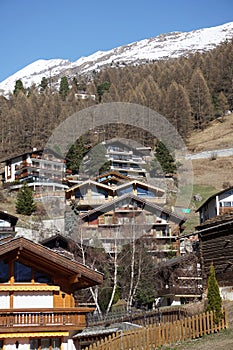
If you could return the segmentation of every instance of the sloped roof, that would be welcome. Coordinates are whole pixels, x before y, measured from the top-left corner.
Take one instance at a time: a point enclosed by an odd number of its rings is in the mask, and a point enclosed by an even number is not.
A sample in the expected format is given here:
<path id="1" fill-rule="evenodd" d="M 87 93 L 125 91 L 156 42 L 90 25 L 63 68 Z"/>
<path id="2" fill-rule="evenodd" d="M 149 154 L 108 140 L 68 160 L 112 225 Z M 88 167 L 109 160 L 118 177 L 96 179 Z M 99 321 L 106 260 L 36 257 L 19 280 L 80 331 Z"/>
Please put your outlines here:
<path id="1" fill-rule="evenodd" d="M 111 189 L 112 188 L 107 185 L 105 185 L 101 183 L 88 179 L 89 180 L 86 180 L 79 184 L 77 184 L 73 186 L 66 190 L 66 194 L 67 193 L 71 192 L 79 188 L 81 188 L 87 186 L 93 185 L 97 187 L 100 187 L 107 190 Z"/>
<path id="2" fill-rule="evenodd" d="M 0 243 L 0 260 L 7 259 L 18 259 L 18 261 L 26 265 L 51 275 L 56 283 L 64 288 L 62 289 L 71 291 L 77 289 L 81 289 L 103 283 L 103 275 L 95 271 L 88 267 L 76 261 L 59 254 L 48 248 L 40 244 L 34 242 L 23 237 L 16 237 L 6 242 Z"/>
<path id="3" fill-rule="evenodd" d="M 43 149 L 29 150 L 23 153 L 17 154 L 15 154 L 15 155 L 3 160 L 1 160 L 1 163 L 3 163 L 16 158 L 21 157 L 28 154 L 32 154 L 45 153 L 43 154 L 51 153 L 57 157 L 57 158 L 61 158 L 64 159 L 64 157 L 63 156 L 59 154 L 55 151 L 49 148 L 47 148 Z"/>
<path id="4" fill-rule="evenodd" d="M 116 191 L 129 186 L 133 185 L 137 185 L 137 184 L 145 188 L 151 189 L 153 191 L 157 192 L 162 195 L 165 193 L 165 190 L 161 189 L 150 184 L 146 182 L 147 183 L 142 182 L 138 180 L 131 180 L 123 183 L 117 186 L 113 187 L 103 184 L 104 183 L 94 181 L 89 179 L 90 180 L 83 181 L 82 183 L 78 184 L 75 185 L 66 190 L 66 193 L 68 193 L 76 190 L 77 189 L 87 186 L 94 185 L 92 186 L 100 187 L 104 189 L 112 191 Z"/>
<path id="5" fill-rule="evenodd" d="M 114 177 L 115 178 L 123 179 L 127 181 L 130 181 L 131 179 L 129 177 L 122 174 L 116 171 L 111 171 L 104 173 L 100 175 L 95 178 L 95 181 L 99 181 L 97 180 L 105 177 L 106 177 L 106 178 L 110 176 Z"/>
<path id="6" fill-rule="evenodd" d="M 3 211 L 0 211 L 0 219 L 8 222 L 11 223 L 12 226 L 15 226 L 18 220 L 18 217 L 15 216 Z"/>
<path id="7" fill-rule="evenodd" d="M 135 179 L 131 181 L 118 186 L 116 189 L 120 189 L 126 187 L 128 187 L 130 185 L 137 185 L 137 184 L 145 188 L 147 188 L 157 192 L 159 192 L 163 195 L 165 192 L 166 191 L 162 189 L 154 186 L 146 182 L 143 182 Z"/>
<path id="8" fill-rule="evenodd" d="M 167 215 L 171 217 L 172 220 L 178 223 L 182 223 L 186 221 L 186 218 L 178 215 L 169 210 L 148 201 L 144 199 L 134 195 L 132 193 L 128 193 L 126 194 L 121 196 L 116 199 L 114 199 L 111 201 L 97 207 L 97 208 L 93 209 L 82 215 L 80 215 L 80 219 L 83 219 L 94 214 L 95 213 L 104 213 L 108 211 L 111 207 L 115 207 L 117 204 L 126 199 L 127 200 L 133 200 L 143 205 L 145 210 L 152 212 L 158 211 Z"/>

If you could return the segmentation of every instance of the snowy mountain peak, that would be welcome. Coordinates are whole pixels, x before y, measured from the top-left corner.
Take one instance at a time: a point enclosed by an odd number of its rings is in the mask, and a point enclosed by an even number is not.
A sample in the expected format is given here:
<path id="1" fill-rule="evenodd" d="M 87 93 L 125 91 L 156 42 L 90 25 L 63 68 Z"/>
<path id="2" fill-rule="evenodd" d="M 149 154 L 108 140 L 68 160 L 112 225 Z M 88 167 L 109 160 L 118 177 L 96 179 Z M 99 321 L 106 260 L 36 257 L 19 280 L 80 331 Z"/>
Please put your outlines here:
<path id="1" fill-rule="evenodd" d="M 80 58 L 74 62 L 63 59 L 53 59 L 47 60 L 41 59 L 36 61 L 22 69 L 0 83 L 0 93 L 6 95 L 14 89 L 16 80 L 21 79 L 23 83 L 24 87 L 29 87 L 34 84 L 39 85 L 43 77 L 49 78 L 53 78 L 54 81 L 58 81 L 61 76 L 65 75 L 70 77 L 87 74 L 95 70 L 98 70 L 107 66 L 112 67 L 122 65 L 133 65 L 140 64 L 155 60 L 174 58 L 193 52 L 201 52 L 213 49 L 223 42 L 233 38 L 233 21 L 219 26 L 201 29 L 188 32 L 173 32 L 135 42 L 106 51 L 98 51 L 89 56 Z"/>

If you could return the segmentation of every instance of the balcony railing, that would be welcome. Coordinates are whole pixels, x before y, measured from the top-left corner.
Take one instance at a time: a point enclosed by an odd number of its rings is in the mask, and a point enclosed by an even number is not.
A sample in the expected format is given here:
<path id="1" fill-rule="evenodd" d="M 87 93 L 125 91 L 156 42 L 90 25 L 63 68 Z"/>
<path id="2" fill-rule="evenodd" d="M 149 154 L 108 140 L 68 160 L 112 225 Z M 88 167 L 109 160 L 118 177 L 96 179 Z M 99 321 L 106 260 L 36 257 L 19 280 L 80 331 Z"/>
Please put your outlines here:
<path id="1" fill-rule="evenodd" d="M 202 292 L 202 287 L 197 286 L 199 285 L 187 286 L 179 286 L 177 285 L 173 287 L 171 286 L 169 286 L 165 287 L 158 290 L 157 291 L 157 292 L 159 296 L 172 295 L 179 295 L 185 297 L 185 296 L 190 297 L 201 297 L 203 290 Z"/>
<path id="2" fill-rule="evenodd" d="M 30 330 L 34 331 L 57 330 L 78 330 L 83 329 L 86 325 L 86 318 L 85 314 L 93 310 L 92 309 L 79 307 L 81 308 L 59 309 L 27 309 L 27 311 L 22 310 L 18 309 L 10 310 L 8 309 L 0 310 L 0 330 L 10 332 Z"/>

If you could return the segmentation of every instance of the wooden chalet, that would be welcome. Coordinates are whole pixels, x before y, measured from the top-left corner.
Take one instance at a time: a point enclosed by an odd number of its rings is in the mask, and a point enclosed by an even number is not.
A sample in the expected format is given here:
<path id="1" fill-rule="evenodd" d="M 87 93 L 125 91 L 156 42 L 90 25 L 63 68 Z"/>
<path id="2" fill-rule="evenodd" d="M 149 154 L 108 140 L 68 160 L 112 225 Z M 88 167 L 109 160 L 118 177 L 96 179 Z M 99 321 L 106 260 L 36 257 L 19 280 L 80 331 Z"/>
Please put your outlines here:
<path id="1" fill-rule="evenodd" d="M 205 288 L 207 288 L 207 281 L 211 263 L 213 262 L 217 279 L 223 299 L 228 299 L 233 300 L 233 226 L 233 215 L 229 213 L 208 220 L 196 227 L 196 231 L 199 237 L 203 282 Z"/>
<path id="2" fill-rule="evenodd" d="M 156 267 L 155 279 L 157 284 L 156 288 L 158 296 L 157 302 L 158 302 L 157 306 L 161 306 L 178 305 L 187 303 L 196 300 L 201 300 L 203 292 L 202 283 L 201 268 L 200 263 L 199 254 L 194 253 L 190 253 L 185 255 L 169 259 L 167 261 L 160 264 Z"/>
<path id="3" fill-rule="evenodd" d="M 81 212 L 85 212 L 98 206 L 106 203 L 118 198 L 123 195 L 130 193 L 141 198 L 147 199 L 148 201 L 159 204 L 165 204 L 166 200 L 165 192 L 164 190 L 146 183 L 136 180 L 129 180 L 115 184 L 115 179 L 119 179 L 116 176 L 107 179 L 105 175 L 102 182 L 91 180 L 89 179 L 66 190 L 66 204 L 76 204 L 76 208 Z"/>
<path id="4" fill-rule="evenodd" d="M 116 236 L 117 238 L 117 243 L 120 247 L 125 244 L 130 242 L 134 238 L 143 237 L 147 249 L 151 254 L 155 262 L 166 260 L 169 255 L 179 255 L 180 250 L 178 237 L 179 237 L 182 225 L 186 219 L 148 200 L 130 193 L 126 193 L 121 195 L 117 198 L 98 206 L 86 212 L 76 212 L 76 219 L 73 223 L 66 227 L 69 232 L 65 232 L 75 240 L 80 240 L 81 235 L 84 244 L 92 246 L 98 240 L 104 248 L 107 253 L 114 254 L 116 246 Z M 66 221 L 68 216 L 73 217 L 75 216 L 70 208 L 66 215 Z"/>
<path id="5" fill-rule="evenodd" d="M 84 329 L 86 325 L 86 314 L 94 309 L 78 306 L 74 296 L 79 290 L 103 283 L 103 275 L 77 262 L 46 247 L 22 237 L 0 241 L 0 343 L 1 347 L 7 350 L 14 349 L 62 349 L 66 350 L 75 349 L 73 344 L 72 337 L 75 333 Z"/>

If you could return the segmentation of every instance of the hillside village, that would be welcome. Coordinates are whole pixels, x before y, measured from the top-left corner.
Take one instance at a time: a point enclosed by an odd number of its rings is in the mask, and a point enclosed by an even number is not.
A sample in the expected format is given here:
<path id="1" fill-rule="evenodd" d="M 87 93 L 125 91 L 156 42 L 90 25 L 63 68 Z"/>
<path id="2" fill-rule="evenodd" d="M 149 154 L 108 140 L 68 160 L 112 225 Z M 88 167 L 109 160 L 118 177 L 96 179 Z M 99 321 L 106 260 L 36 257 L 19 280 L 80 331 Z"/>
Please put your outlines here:
<path id="1" fill-rule="evenodd" d="M 90 282 L 79 285 L 78 289 L 89 287 L 89 292 L 83 290 L 75 294 L 73 300 L 71 291 L 75 285 L 66 292 L 67 285 L 59 279 L 60 290 L 53 307 L 62 307 L 59 295 L 64 298 L 63 307 L 67 308 L 80 304 L 87 315 L 96 308 L 99 313 L 114 311 L 121 304 L 120 310 L 127 312 L 136 308 L 142 308 L 157 312 L 158 308 L 177 307 L 205 300 L 210 264 L 213 260 L 220 290 L 223 300 L 232 300 L 232 283 L 231 272 L 232 260 L 231 243 L 232 208 L 233 204 L 231 184 L 206 198 L 197 199 L 195 212 L 196 221 L 199 215 L 199 223 L 188 232 L 184 229 L 187 218 L 184 213 L 171 210 L 164 188 L 159 188 L 159 178 L 150 183 L 147 176 L 147 164 L 155 158 L 150 147 L 134 148 L 124 140 L 115 139 L 107 143 L 102 143 L 106 149 L 106 158 L 108 170 L 92 178 L 86 174 L 72 174 L 66 167 L 66 162 L 53 150 L 33 150 L 23 154 L 19 154 L 3 161 L 2 186 L 1 192 L 7 204 L 7 196 L 15 201 L 26 182 L 28 187 L 32 192 L 35 203 L 56 207 L 56 215 L 64 215 L 64 222 L 61 226 L 55 225 L 46 228 L 40 225 L 41 232 L 24 227 L 19 230 L 17 223 L 22 216 L 14 209 L 12 215 L 4 210 L 4 201 L 1 206 L 1 235 L 3 247 L 8 244 L 15 252 L 13 256 L 17 256 L 17 248 L 12 248 L 15 244 L 24 247 L 26 256 L 21 254 L 23 266 L 29 264 L 32 269 L 32 261 L 42 258 L 35 256 L 46 249 L 44 253 L 50 258 L 50 251 L 64 259 L 75 261 L 78 267 L 86 265 L 99 270 L 101 274 L 92 276 L 97 280 L 91 284 L 99 284 L 100 291 L 97 299 Z M 130 281 L 130 269 L 124 269 L 122 274 L 120 261 L 127 266 L 131 266 L 134 258 L 134 278 Z M 43 265 L 39 269 L 37 283 L 49 277 L 40 273 L 48 269 Z M 79 337 L 73 338 L 76 345 L 87 342 L 81 332 Z M 75 324 L 71 328 L 80 332 L 85 326 L 85 321 Z M 41 299 L 44 308 L 53 306 L 47 299 Z M 110 272 L 115 276 L 110 283 L 104 276 Z M 101 292 L 101 285 L 110 288 L 109 294 Z M 145 286 L 148 294 L 143 297 L 138 297 Z M 37 297 L 30 296 L 32 308 Z M 174 178 L 169 174 L 167 181 L 174 182 Z M 206 159 L 210 163 L 220 161 L 216 156 L 216 160 Z M 228 116 L 225 121 L 227 125 L 233 116 Z M 41 224 L 46 216 L 46 210 L 41 217 Z M 145 263 L 146 269 L 137 275 Z M 99 336 L 95 335 L 95 340 L 103 334 L 99 330 Z M 4 309 L 9 306 L 6 298 Z M 2 272 L 2 284 L 6 280 Z M 85 164 L 90 160 L 87 154 Z M 56 268 L 63 262 L 56 262 Z M 141 255 L 141 264 L 137 261 Z M 129 290 L 133 286 L 134 294 Z M 148 273 L 153 275 L 148 280 Z M 67 330 L 72 331 L 67 323 Z M 100 266 L 104 261 L 105 268 Z M 33 250 L 34 257 L 29 254 Z M 14 309 L 18 305 L 16 299 Z M 35 284 L 35 294 L 38 288 Z"/>
<path id="2" fill-rule="evenodd" d="M 39 86 L 26 90 L 18 79 L 12 96 L 0 98 L 2 131 L 1 135 L 0 246 L 0 346 L 5 349 L 37 349 L 42 348 L 71 350 L 90 349 L 118 349 L 124 338 L 125 349 L 130 348 L 130 334 L 140 343 L 140 337 L 160 346 L 180 340 L 195 338 L 228 328 L 228 317 L 225 308 L 217 322 L 215 311 L 207 310 L 209 278 L 212 264 L 223 304 L 233 300 L 232 286 L 233 247 L 232 243 L 233 205 L 232 155 L 222 157 L 218 155 L 219 150 L 232 148 L 233 103 L 232 96 L 232 42 L 227 42 L 206 53 L 198 53 L 166 62 L 150 62 L 137 67 L 111 67 L 95 73 L 93 79 L 61 79 L 59 92 L 51 91 L 49 82 L 45 78 Z M 189 156 L 198 156 L 190 161 L 194 178 L 192 185 L 190 202 L 187 207 L 176 206 L 176 197 L 191 190 L 185 182 L 179 187 L 179 171 L 187 171 L 164 142 L 145 129 L 116 122 L 101 126 L 89 125 L 89 131 L 70 144 L 65 157 L 58 145 L 50 148 L 46 143 L 52 131 L 70 115 L 78 111 L 120 101 L 150 107 L 164 115 L 182 136 Z M 209 155 L 202 158 L 197 154 L 210 150 Z M 202 87 L 201 95 L 197 95 L 197 85 Z M 153 328 L 156 340 L 148 333 Z M 201 108 L 196 103 L 201 100 Z"/>

